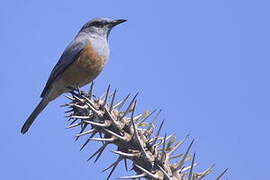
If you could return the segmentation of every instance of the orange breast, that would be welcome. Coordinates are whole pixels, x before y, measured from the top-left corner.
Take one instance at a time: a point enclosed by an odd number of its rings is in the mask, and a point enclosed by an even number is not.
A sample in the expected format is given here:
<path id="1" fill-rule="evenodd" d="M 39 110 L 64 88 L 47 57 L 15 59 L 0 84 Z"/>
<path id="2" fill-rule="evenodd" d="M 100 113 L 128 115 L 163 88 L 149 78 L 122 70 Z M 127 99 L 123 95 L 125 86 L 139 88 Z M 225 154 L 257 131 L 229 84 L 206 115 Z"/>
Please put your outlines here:
<path id="1" fill-rule="evenodd" d="M 94 80 L 97 76 L 102 70 L 105 64 L 106 59 L 102 56 L 100 56 L 94 51 L 93 47 L 89 44 L 85 46 L 85 47 L 81 52 L 77 59 L 65 70 L 63 74 L 60 78 L 59 80 L 62 81 L 63 85 L 68 86 L 75 86 L 77 85 L 82 86 L 89 83 Z"/>

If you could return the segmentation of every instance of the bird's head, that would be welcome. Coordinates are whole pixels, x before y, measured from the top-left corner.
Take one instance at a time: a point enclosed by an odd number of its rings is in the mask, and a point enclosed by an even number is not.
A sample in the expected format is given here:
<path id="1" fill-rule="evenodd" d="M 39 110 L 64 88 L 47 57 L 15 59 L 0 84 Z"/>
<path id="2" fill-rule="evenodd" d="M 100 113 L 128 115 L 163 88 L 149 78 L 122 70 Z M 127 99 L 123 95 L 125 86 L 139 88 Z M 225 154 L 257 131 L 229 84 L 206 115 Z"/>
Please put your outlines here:
<path id="1" fill-rule="evenodd" d="M 120 24 L 128 20 L 122 19 L 114 20 L 107 18 L 96 18 L 91 20 L 82 26 L 81 32 L 84 32 L 98 35 L 104 37 L 108 38 L 109 35 L 112 28 L 119 24 Z"/>

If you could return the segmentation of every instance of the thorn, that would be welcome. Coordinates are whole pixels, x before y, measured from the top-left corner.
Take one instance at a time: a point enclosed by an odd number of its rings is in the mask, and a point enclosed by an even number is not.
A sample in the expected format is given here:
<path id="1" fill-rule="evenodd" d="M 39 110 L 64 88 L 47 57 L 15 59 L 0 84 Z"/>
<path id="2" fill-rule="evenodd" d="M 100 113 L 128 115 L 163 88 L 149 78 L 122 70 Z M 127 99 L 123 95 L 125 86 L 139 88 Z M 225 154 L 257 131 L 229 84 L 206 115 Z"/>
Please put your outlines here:
<path id="1" fill-rule="evenodd" d="M 146 173 L 142 173 L 142 174 L 130 176 L 125 176 L 117 178 L 118 179 L 134 179 L 141 178 L 146 176 Z"/>
<path id="2" fill-rule="evenodd" d="M 80 132 L 82 133 L 76 135 L 76 137 L 79 137 L 93 132 L 97 130 L 95 128 L 84 132 Z"/>
<path id="3" fill-rule="evenodd" d="M 171 147 L 174 143 L 176 141 L 176 137 L 172 135 L 170 135 L 170 137 L 166 147 L 167 149 L 170 148 L 171 148 Z"/>
<path id="4" fill-rule="evenodd" d="M 134 117 L 134 122 L 137 122 L 143 115 L 144 114 L 140 114 Z"/>
<path id="5" fill-rule="evenodd" d="M 147 127 L 145 136 L 149 137 L 152 136 L 153 132 L 155 127 L 153 122 L 150 122 L 148 128 Z M 149 138 L 149 140 L 148 143 L 150 140 Z"/>
<path id="6" fill-rule="evenodd" d="M 133 127 L 134 134 L 133 135 L 135 138 L 138 144 L 141 151 L 145 157 L 149 160 L 150 158 L 148 154 L 146 152 L 143 146 L 141 141 L 140 140 L 137 127 L 136 126 L 134 122 L 134 119 L 133 119 L 136 106 L 137 102 L 137 100 L 134 100 L 134 105 L 132 110 L 131 119 L 132 120 L 130 120 Z"/>
<path id="7" fill-rule="evenodd" d="M 182 173 L 188 170 L 190 170 L 191 166 L 190 164 L 190 166 L 183 168 L 182 168 L 180 172 L 182 172 Z M 197 163 L 194 163 L 193 167 L 194 165 L 194 167 L 197 166 Z"/>
<path id="8" fill-rule="evenodd" d="M 84 103 L 84 99 L 79 98 L 77 95 L 73 95 L 73 98 L 78 101 L 82 103 Z"/>
<path id="9" fill-rule="evenodd" d="M 78 83 L 75 87 L 75 89 L 80 95 L 81 93 L 81 91 L 79 86 Z"/>
<path id="10" fill-rule="evenodd" d="M 155 179 L 159 179 L 158 175 L 154 174 L 147 170 L 137 164 L 135 164 L 136 167 L 140 169 L 140 170 L 144 172 L 149 176 Z"/>
<path id="11" fill-rule="evenodd" d="M 186 137 L 174 145 L 174 147 L 168 152 L 168 156 L 169 156 L 175 152 L 178 148 L 180 146 L 186 141 L 189 136 L 188 134 Z"/>
<path id="12" fill-rule="evenodd" d="M 154 140 L 152 144 L 153 146 L 155 144 L 158 139 L 160 132 L 164 123 L 164 121 L 163 119 L 160 125 Z"/>
<path id="13" fill-rule="evenodd" d="M 60 105 L 60 107 L 64 107 L 69 106 L 70 107 L 75 103 L 68 103 L 66 104 Z"/>
<path id="14" fill-rule="evenodd" d="M 64 94 L 64 97 L 68 98 L 69 100 L 74 101 L 75 99 L 74 98 Z"/>
<path id="15" fill-rule="evenodd" d="M 111 121 L 114 125 L 115 127 L 119 127 L 119 124 L 111 114 L 107 109 L 108 108 L 104 108 L 105 110 L 105 114 L 106 112 L 109 117 Z"/>
<path id="16" fill-rule="evenodd" d="M 76 119 L 82 119 L 80 120 L 88 119 L 91 117 L 89 116 L 71 116 L 71 118 Z"/>
<path id="17" fill-rule="evenodd" d="M 88 94 L 89 99 L 91 100 L 93 93 L 94 81 L 92 81 Z"/>
<path id="18" fill-rule="evenodd" d="M 79 123 L 69 125 L 71 126 L 66 127 L 67 129 L 76 127 L 82 124 L 81 122 Z"/>
<path id="19" fill-rule="evenodd" d="M 106 129 L 104 128 L 105 131 L 114 136 L 122 140 L 126 140 L 124 137 L 124 136 L 119 135 L 116 133 L 108 129 Z"/>
<path id="20" fill-rule="evenodd" d="M 137 100 L 135 100 L 134 103 L 131 113 L 131 117 L 130 120 L 128 127 L 130 127 L 132 125 L 134 129 L 134 135 L 135 133 L 135 129 L 138 134 L 137 128 L 135 127 L 134 116 L 137 103 Z"/>
<path id="21" fill-rule="evenodd" d="M 83 125 L 81 129 L 79 134 L 81 134 L 86 128 L 88 124 L 83 123 L 82 125 Z M 76 136 L 75 141 L 77 141 L 78 140 L 80 136 Z"/>
<path id="22" fill-rule="evenodd" d="M 161 140 L 160 143 L 154 144 L 157 146 L 161 145 L 162 143 L 163 145 L 164 139 L 166 141 L 172 137 L 174 135 L 170 135 L 165 138 L 163 137 L 158 137 L 158 140 Z"/>
<path id="23" fill-rule="evenodd" d="M 128 166 L 127 159 L 125 157 L 124 162 L 126 171 L 128 171 Z"/>
<path id="24" fill-rule="evenodd" d="M 65 113 L 69 113 L 74 111 L 75 110 L 71 109 L 64 112 Z"/>
<path id="25" fill-rule="evenodd" d="M 87 106 L 85 105 L 82 106 L 77 104 L 73 104 L 72 107 L 75 107 L 81 109 L 87 109 Z"/>
<path id="26" fill-rule="evenodd" d="M 141 153 L 140 152 L 136 153 L 127 153 L 120 151 L 110 151 L 112 152 L 119 155 L 127 157 L 131 157 L 129 158 L 134 157 L 139 157 Z"/>
<path id="27" fill-rule="evenodd" d="M 166 177 L 167 179 L 171 180 L 172 179 L 166 171 L 159 165 L 158 166 L 158 167 L 163 173 Z"/>
<path id="28" fill-rule="evenodd" d="M 103 144 L 103 147 L 98 154 L 95 160 L 94 161 L 95 164 L 97 161 L 100 157 L 103 152 L 108 144 L 110 143 L 107 142 Z"/>
<path id="29" fill-rule="evenodd" d="M 212 172 L 213 167 L 214 169 L 215 164 L 212 165 L 212 166 L 207 169 L 203 172 L 202 173 L 198 173 L 199 177 L 199 179 L 202 179 L 203 178 Z"/>
<path id="30" fill-rule="evenodd" d="M 172 156 L 168 159 L 171 160 L 176 158 L 180 158 L 183 154 L 177 154 L 179 155 Z"/>
<path id="31" fill-rule="evenodd" d="M 119 156 L 117 160 L 106 168 L 101 171 L 104 172 L 112 167 L 116 165 L 117 166 L 120 161 L 124 159 L 123 158 L 122 156 Z"/>
<path id="32" fill-rule="evenodd" d="M 70 124 L 71 125 L 75 123 L 78 119 L 74 119 Z M 70 118 L 70 120 L 72 119 L 74 118 Z"/>
<path id="33" fill-rule="evenodd" d="M 86 97 L 83 98 L 88 102 L 84 103 L 87 104 L 85 105 L 92 109 L 96 110 L 96 111 L 100 109 L 96 107 L 94 103 L 93 105 L 93 102 L 91 102 L 95 100 L 92 100 Z M 93 94 L 92 96 L 94 96 Z"/>
<path id="34" fill-rule="evenodd" d="M 156 115 L 150 123 L 154 123 L 158 118 L 162 110 L 160 109 L 156 114 Z"/>
<path id="35" fill-rule="evenodd" d="M 107 178 L 107 180 L 109 180 L 110 177 L 114 171 L 118 164 L 122 159 L 121 160 L 114 162 L 117 164 L 114 165 Z M 120 159 L 122 157 L 120 156 L 118 159 Z"/>
<path id="36" fill-rule="evenodd" d="M 98 132 L 96 131 L 94 131 L 93 134 L 90 135 L 90 136 L 83 145 L 80 149 L 80 151 L 89 143 L 91 138 Z"/>
<path id="37" fill-rule="evenodd" d="M 104 107 L 106 105 L 108 97 L 110 90 L 110 84 L 109 84 L 106 92 L 104 101 L 102 107 Z"/>
<path id="38" fill-rule="evenodd" d="M 166 157 L 164 159 L 164 156 L 166 156 L 166 144 L 167 135 L 166 133 L 163 141 L 163 145 L 162 152 L 161 160 L 163 163 L 166 159 Z"/>
<path id="39" fill-rule="evenodd" d="M 86 105 L 90 108 L 93 113 L 99 117 L 101 116 L 101 114 L 97 109 L 95 106 L 96 105 L 92 105 L 94 104 L 90 101 L 86 102 Z"/>
<path id="40" fill-rule="evenodd" d="M 220 180 L 223 175 L 227 172 L 228 168 L 226 168 L 216 179 L 216 180 Z"/>
<path id="41" fill-rule="evenodd" d="M 112 142 L 116 139 L 113 137 L 109 138 L 89 138 L 90 140 L 95 141 L 101 141 L 108 142 Z"/>
<path id="42" fill-rule="evenodd" d="M 110 121 L 106 121 L 105 119 L 104 123 L 100 123 L 92 121 L 90 121 L 84 120 L 86 121 L 82 121 L 85 123 L 97 126 L 102 127 L 109 127 L 110 125 Z"/>
<path id="43" fill-rule="evenodd" d="M 125 103 L 126 102 L 130 95 L 129 93 L 124 99 L 117 104 L 113 106 L 113 109 L 119 109 L 117 110 L 121 109 L 121 108 Z"/>
<path id="44" fill-rule="evenodd" d="M 63 116 L 66 118 L 73 119 L 71 117 L 73 113 L 72 113 L 68 115 Z M 69 120 L 68 119 L 68 121 L 69 121 Z"/>
<path id="45" fill-rule="evenodd" d="M 194 139 L 193 139 L 188 148 L 182 159 L 179 163 L 178 168 L 177 166 L 176 170 L 180 170 L 181 169 L 183 165 L 190 150 L 193 143 L 194 143 Z"/>
<path id="46" fill-rule="evenodd" d="M 134 122 L 134 118 L 133 120 L 134 116 L 134 114 L 137 102 L 135 99 L 134 104 L 131 116 L 131 120 L 130 120 L 133 127 L 134 132 L 133 136 L 134 134 L 135 138 L 137 141 L 141 150 L 145 150 L 144 149 L 139 139 L 139 136 L 137 128 Z"/>
<path id="47" fill-rule="evenodd" d="M 96 162 L 106 147 L 109 143 L 107 142 L 103 144 L 94 154 L 90 156 L 87 160 L 88 161 L 98 154 L 98 155 L 94 162 Z"/>
<path id="48" fill-rule="evenodd" d="M 188 180 L 193 180 L 193 170 L 194 164 L 196 153 L 194 152 L 191 164 L 191 166 L 188 177 Z"/>
<path id="49" fill-rule="evenodd" d="M 156 110 L 154 110 L 148 114 L 144 117 L 142 119 L 138 124 L 140 124 L 146 121 L 147 117 L 148 118 L 156 112 Z"/>
<path id="50" fill-rule="evenodd" d="M 104 138 L 102 136 L 102 132 L 101 131 L 97 132 L 99 133 L 99 137 L 102 138 Z M 104 144 L 103 140 L 102 143 L 103 144 Z"/>
<path id="51" fill-rule="evenodd" d="M 119 119 L 120 120 L 128 114 L 131 108 L 132 108 L 132 110 L 133 112 L 135 108 L 134 108 L 137 95 L 139 94 L 137 92 L 136 94 L 132 100 L 131 101 L 128 107 L 124 113 Z"/>
<path id="52" fill-rule="evenodd" d="M 110 105 L 109 112 L 111 112 L 113 107 L 114 102 L 117 90 L 115 88 L 112 98 Z"/>
<path id="53" fill-rule="evenodd" d="M 95 126 L 104 127 L 109 127 L 111 124 L 111 122 L 107 120 L 105 120 L 104 123 L 100 123 L 92 121 L 83 121 L 84 123 L 91 124 Z"/>

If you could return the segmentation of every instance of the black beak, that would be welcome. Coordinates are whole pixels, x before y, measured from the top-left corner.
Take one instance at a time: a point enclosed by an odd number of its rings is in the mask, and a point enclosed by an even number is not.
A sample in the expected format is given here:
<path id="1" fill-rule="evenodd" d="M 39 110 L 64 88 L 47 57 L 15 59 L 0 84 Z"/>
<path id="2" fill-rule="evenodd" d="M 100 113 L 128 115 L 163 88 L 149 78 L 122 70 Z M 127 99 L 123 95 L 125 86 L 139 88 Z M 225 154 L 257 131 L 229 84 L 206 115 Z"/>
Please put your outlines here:
<path id="1" fill-rule="evenodd" d="M 117 19 L 119 20 L 114 20 L 110 23 L 111 25 L 111 27 L 113 27 L 117 25 L 127 21 L 128 20 L 122 19 Z"/>

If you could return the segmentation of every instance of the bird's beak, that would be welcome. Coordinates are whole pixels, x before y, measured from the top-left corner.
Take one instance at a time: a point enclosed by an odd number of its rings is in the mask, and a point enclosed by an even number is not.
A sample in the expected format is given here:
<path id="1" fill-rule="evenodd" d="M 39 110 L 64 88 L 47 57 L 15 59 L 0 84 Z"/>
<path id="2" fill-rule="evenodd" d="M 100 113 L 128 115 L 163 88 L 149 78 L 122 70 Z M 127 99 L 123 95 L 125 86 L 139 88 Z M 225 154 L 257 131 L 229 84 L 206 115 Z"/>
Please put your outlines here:
<path id="1" fill-rule="evenodd" d="M 127 21 L 128 20 L 122 19 L 117 19 L 119 20 L 114 20 L 110 23 L 111 25 L 111 27 L 113 27 L 117 25 Z"/>

